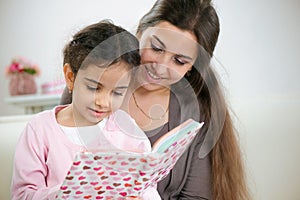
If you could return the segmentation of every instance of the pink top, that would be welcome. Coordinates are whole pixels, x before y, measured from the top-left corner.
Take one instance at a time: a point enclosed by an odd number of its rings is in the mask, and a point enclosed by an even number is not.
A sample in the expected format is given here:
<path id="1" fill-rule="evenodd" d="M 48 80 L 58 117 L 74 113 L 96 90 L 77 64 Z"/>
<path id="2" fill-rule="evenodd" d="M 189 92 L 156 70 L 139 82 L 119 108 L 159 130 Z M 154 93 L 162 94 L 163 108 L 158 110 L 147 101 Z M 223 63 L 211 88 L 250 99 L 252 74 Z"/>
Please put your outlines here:
<path id="1" fill-rule="evenodd" d="M 20 137 L 16 148 L 12 181 L 12 200 L 29 199 L 37 200 L 46 199 L 54 199 L 59 188 L 64 180 L 77 152 L 81 152 L 86 151 L 85 147 L 83 146 L 72 143 L 63 132 L 56 120 L 56 113 L 66 106 L 58 106 L 53 109 L 39 113 L 30 120 L 23 131 Z"/>

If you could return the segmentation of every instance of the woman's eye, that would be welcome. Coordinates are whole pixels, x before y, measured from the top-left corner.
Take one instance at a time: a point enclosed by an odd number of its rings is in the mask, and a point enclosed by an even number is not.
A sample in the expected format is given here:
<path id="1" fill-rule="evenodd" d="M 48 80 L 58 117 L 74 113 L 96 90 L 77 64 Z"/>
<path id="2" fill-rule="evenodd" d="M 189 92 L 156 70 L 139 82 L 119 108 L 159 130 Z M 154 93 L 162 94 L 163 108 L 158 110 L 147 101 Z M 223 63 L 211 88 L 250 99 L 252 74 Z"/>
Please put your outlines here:
<path id="1" fill-rule="evenodd" d="M 152 41 L 151 43 L 151 47 L 154 51 L 158 52 L 162 52 L 164 50 L 162 48 L 157 45 L 155 45 Z"/>
<path id="2" fill-rule="evenodd" d="M 186 63 L 186 62 L 178 58 L 174 57 L 174 60 L 176 64 L 181 65 L 185 65 Z"/>

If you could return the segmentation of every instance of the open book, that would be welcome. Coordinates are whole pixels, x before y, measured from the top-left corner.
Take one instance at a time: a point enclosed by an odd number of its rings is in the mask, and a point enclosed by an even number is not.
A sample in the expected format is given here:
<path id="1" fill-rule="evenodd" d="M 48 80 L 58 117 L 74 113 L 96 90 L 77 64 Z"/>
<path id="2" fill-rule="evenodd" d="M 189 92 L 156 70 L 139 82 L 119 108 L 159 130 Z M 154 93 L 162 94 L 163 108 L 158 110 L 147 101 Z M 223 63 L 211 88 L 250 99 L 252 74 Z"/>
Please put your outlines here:
<path id="1" fill-rule="evenodd" d="M 73 163 L 57 195 L 57 199 L 123 199 L 127 196 L 141 196 L 144 190 L 150 186 L 154 186 L 170 172 L 180 157 L 188 147 L 204 123 L 199 123 L 190 119 L 165 134 L 155 142 L 151 152 L 145 153 L 115 152 L 98 152 L 94 153 L 88 152 L 82 152 L 77 154 Z"/>

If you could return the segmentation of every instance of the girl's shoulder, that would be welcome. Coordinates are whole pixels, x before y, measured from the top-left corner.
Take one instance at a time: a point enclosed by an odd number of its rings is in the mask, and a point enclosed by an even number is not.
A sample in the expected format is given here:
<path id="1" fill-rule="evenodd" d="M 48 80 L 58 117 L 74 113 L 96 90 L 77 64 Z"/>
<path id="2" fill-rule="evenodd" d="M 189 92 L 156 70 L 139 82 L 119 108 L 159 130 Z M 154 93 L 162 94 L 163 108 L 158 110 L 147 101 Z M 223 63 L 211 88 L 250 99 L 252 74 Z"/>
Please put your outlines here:
<path id="1" fill-rule="evenodd" d="M 50 127 L 54 129 L 56 129 L 59 125 L 56 119 L 56 113 L 64 107 L 65 106 L 57 106 L 52 109 L 43 111 L 32 116 L 28 123 L 28 125 L 35 128 L 36 129 L 43 129 L 46 127 Z"/>

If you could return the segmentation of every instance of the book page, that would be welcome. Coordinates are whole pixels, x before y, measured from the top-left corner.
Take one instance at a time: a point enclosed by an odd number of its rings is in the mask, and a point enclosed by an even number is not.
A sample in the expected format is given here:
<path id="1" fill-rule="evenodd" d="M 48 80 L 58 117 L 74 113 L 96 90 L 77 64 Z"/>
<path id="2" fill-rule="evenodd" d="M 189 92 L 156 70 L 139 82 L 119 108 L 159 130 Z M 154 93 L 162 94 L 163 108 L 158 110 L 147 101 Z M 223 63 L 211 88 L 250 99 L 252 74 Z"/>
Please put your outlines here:
<path id="1" fill-rule="evenodd" d="M 201 123 L 195 121 L 191 119 L 190 119 L 188 120 L 187 120 L 183 123 L 165 134 L 157 140 L 154 144 L 152 148 L 152 152 L 157 152 L 161 153 L 163 152 L 172 145 L 176 145 L 179 141 L 185 138 L 187 139 L 191 133 L 192 137 L 193 137 L 198 133 L 200 128 L 202 127 L 204 123 L 203 122 Z"/>

